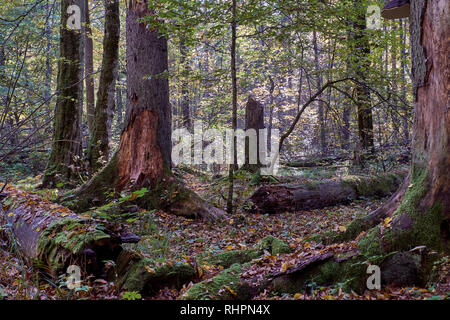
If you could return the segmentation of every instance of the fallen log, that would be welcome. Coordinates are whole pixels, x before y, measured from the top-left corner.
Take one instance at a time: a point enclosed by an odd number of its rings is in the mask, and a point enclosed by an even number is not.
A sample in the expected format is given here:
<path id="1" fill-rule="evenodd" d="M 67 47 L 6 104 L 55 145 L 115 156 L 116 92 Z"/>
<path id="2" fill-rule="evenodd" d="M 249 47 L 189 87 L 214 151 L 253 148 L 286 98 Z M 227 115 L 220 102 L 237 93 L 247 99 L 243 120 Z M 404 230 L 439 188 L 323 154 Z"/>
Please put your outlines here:
<path id="1" fill-rule="evenodd" d="M 375 176 L 351 176 L 337 180 L 328 180 L 320 182 L 305 184 L 293 184 L 265 185 L 256 190 L 254 194 L 248 199 L 252 202 L 250 212 L 257 213 L 267 213 L 271 214 L 279 212 L 288 212 L 318 209 L 330 206 L 349 203 L 358 198 L 363 197 L 382 197 L 387 196 L 398 189 L 404 178 L 407 174 L 407 170 L 400 170 L 390 173 L 386 173 Z"/>
<path id="2" fill-rule="evenodd" d="M 347 157 L 343 156 L 335 156 L 333 157 L 314 158 L 308 159 L 299 159 L 291 161 L 281 161 L 281 164 L 288 167 L 301 168 L 306 168 L 319 167 L 330 166 L 334 165 L 338 162 L 346 161 L 347 160 L 351 160 Z"/>
<path id="3" fill-rule="evenodd" d="M 62 206 L 43 199 L 39 195 L 27 192 L 8 186 L 0 199 L 0 224 L 7 226 L 9 239 L 29 264 L 39 268 L 54 276 L 65 272 L 69 265 L 75 265 L 88 274 L 100 275 L 103 271 L 103 261 L 116 259 L 122 250 L 121 243 L 135 243 L 139 241 L 139 237 L 126 230 L 123 226 L 115 224 L 109 224 L 93 219 L 87 215 L 79 215 Z"/>

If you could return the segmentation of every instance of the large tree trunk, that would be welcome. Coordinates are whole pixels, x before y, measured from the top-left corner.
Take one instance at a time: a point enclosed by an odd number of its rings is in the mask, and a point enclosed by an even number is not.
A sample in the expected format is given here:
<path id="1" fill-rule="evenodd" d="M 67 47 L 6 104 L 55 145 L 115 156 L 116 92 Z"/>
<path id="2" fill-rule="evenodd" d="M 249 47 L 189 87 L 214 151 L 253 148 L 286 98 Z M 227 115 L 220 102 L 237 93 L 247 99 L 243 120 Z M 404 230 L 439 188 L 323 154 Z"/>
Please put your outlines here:
<path id="1" fill-rule="evenodd" d="M 410 183 L 402 201 L 392 217 L 393 221 L 391 228 L 380 235 L 384 250 L 403 250 L 419 245 L 423 245 L 436 250 L 449 252 L 450 246 L 450 170 L 449 143 L 450 125 L 449 102 L 449 82 L 450 66 L 448 56 L 450 49 L 450 2 L 446 0 L 411 0 L 411 32 L 414 90 L 416 101 L 416 108 L 414 124 L 413 153 L 410 175 Z"/>
<path id="2" fill-rule="evenodd" d="M 325 207 L 348 203 L 362 196 L 364 197 L 375 196 L 382 197 L 388 195 L 396 190 L 406 175 L 406 171 L 400 171 L 394 173 L 382 174 L 376 177 L 368 177 L 366 176 L 345 178 L 339 181 L 327 181 L 314 184 L 294 184 L 268 185 L 260 187 L 251 197 L 250 200 L 253 204 L 252 212 L 264 213 L 278 213 L 317 209 Z"/>
<path id="3" fill-rule="evenodd" d="M 154 17 L 147 7 L 147 1 L 130 1 L 127 13 L 127 112 L 119 148 L 107 165 L 87 183 L 71 194 L 65 197 L 64 201 L 72 208 L 77 211 L 84 211 L 96 204 L 104 203 L 111 191 L 134 190 L 140 188 L 145 188 L 149 189 L 145 196 L 137 200 L 139 204 L 147 208 L 159 208 L 178 215 L 215 219 L 224 214 L 222 211 L 203 201 L 199 196 L 182 185 L 171 173 L 171 109 L 169 101 L 169 85 L 166 72 L 168 68 L 168 53 L 167 40 L 155 29 L 149 28 L 139 20 L 144 17 Z"/>
<path id="4" fill-rule="evenodd" d="M 78 179 L 77 170 L 82 151 L 81 138 L 81 119 L 83 83 L 82 79 L 83 73 L 82 63 L 83 58 L 82 34 L 81 30 L 72 30 L 67 28 L 68 19 L 71 13 L 67 13 L 69 5 L 78 5 L 81 10 L 81 17 L 83 17 L 84 0 L 61 0 L 61 24 L 60 55 L 58 66 L 58 75 L 57 86 L 58 96 L 56 104 L 52 150 L 47 165 L 43 180 L 43 186 L 55 186 L 57 182 L 63 180 Z"/>
<path id="5" fill-rule="evenodd" d="M 93 120 L 93 124 L 87 158 L 89 159 L 91 170 L 95 172 L 102 167 L 104 163 L 108 161 L 110 151 L 109 146 L 112 118 L 115 107 L 115 83 L 117 76 L 120 30 L 119 0 L 106 0 L 105 3 L 106 16 L 105 21 L 105 28 L 103 44 L 103 53 L 102 68 L 97 96 L 97 103 L 95 109 L 95 116 Z"/>

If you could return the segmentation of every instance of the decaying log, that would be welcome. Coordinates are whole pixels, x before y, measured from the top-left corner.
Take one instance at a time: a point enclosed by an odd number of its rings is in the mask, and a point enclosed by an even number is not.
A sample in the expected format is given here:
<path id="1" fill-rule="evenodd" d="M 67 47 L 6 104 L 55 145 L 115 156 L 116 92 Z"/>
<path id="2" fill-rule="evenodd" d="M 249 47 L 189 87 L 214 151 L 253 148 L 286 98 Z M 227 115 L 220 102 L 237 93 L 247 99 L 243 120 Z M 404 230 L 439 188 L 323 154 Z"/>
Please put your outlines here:
<path id="1" fill-rule="evenodd" d="M 39 195 L 27 192 L 8 186 L 1 200 L 0 213 L 0 222 L 8 227 L 10 240 L 29 263 L 34 265 L 55 276 L 59 273 L 64 272 L 69 265 L 78 265 L 82 270 L 98 276 L 102 271 L 104 260 L 116 260 L 122 250 L 121 243 L 138 243 L 139 238 L 121 226 L 103 223 L 88 216 L 79 215 L 62 206 L 43 199 Z"/>
<path id="2" fill-rule="evenodd" d="M 272 214 L 279 212 L 288 212 L 304 210 L 310 210 L 348 203 L 360 197 L 367 197 L 374 196 L 383 197 L 388 195 L 397 190 L 407 173 L 407 170 L 400 170 L 395 172 L 382 174 L 376 177 L 364 176 L 352 176 L 335 181 L 329 180 L 321 182 L 306 184 L 291 184 L 269 185 L 260 187 L 250 198 L 252 204 L 251 212 Z"/>

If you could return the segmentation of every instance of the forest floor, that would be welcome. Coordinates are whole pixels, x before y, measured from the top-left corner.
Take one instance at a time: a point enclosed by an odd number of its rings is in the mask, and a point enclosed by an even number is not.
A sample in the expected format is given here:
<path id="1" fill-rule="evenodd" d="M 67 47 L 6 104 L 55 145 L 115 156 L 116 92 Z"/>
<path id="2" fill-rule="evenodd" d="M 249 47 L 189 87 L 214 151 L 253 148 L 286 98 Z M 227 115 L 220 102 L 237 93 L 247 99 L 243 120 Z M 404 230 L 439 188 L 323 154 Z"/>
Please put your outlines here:
<path id="1" fill-rule="evenodd" d="M 173 216 L 161 211 L 142 211 L 138 217 L 126 220 L 143 239 L 138 243 L 125 245 L 143 256 L 166 261 L 184 261 L 196 265 L 198 277 L 180 290 L 165 288 L 147 299 L 176 299 L 196 282 L 211 278 L 221 272 L 222 267 L 208 264 L 205 258 L 224 251 L 250 248 L 263 238 L 270 235 L 285 241 L 293 249 L 293 253 L 264 257 L 251 270 L 252 274 L 265 274 L 269 271 L 285 269 L 306 256 L 313 254 L 329 252 L 338 253 L 357 247 L 357 241 L 353 241 L 326 246 L 312 242 L 304 242 L 304 239 L 314 234 L 331 230 L 338 231 L 355 218 L 367 214 L 381 205 L 387 199 L 361 199 L 350 204 L 315 210 L 272 215 L 250 214 L 244 210 L 248 196 L 255 190 L 255 186 L 249 186 L 247 177 L 238 177 L 236 190 L 237 206 L 236 211 L 231 220 L 219 222 L 205 222 Z M 34 269 L 26 265 L 23 259 L 10 249 L 10 245 L 0 238 L 0 298 L 13 299 L 129 299 L 134 296 L 117 289 L 113 284 L 101 279 L 90 281 L 76 292 L 67 290 L 56 281 L 42 278 Z M 329 300 L 354 299 L 373 300 L 450 299 L 450 260 L 445 256 L 436 267 L 440 278 L 423 288 L 413 287 L 387 287 L 380 290 L 367 290 L 361 294 L 343 292 L 338 284 L 332 287 L 312 286 L 295 294 L 277 295 L 268 288 L 254 299 L 290 299 L 311 300 L 324 299 Z M 209 200 L 219 205 L 223 204 L 226 187 L 225 181 L 205 176 L 178 171 L 178 175 L 183 177 L 187 185 Z M 32 191 L 39 177 L 24 180 L 16 184 L 19 188 Z M 53 199 L 58 192 L 57 190 L 42 190 L 38 192 L 46 198 Z M 317 175 L 308 171 L 308 175 L 298 178 L 306 181 Z M 319 178 L 329 178 L 329 173 L 321 172 Z"/>

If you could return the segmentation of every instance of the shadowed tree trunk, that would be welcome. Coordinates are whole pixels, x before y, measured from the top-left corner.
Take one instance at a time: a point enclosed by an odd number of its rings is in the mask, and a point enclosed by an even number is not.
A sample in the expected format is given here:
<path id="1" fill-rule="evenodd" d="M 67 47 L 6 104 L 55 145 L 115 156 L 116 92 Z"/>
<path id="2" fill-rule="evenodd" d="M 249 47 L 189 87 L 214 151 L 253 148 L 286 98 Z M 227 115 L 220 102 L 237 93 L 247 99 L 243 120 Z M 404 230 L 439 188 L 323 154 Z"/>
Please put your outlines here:
<path id="1" fill-rule="evenodd" d="M 109 193 L 144 188 L 149 190 L 144 197 L 137 199 L 138 204 L 144 207 L 162 209 L 177 215 L 214 219 L 223 215 L 222 211 L 205 202 L 196 194 L 188 189 L 171 174 L 171 109 L 169 101 L 169 86 L 167 74 L 168 66 L 168 50 L 166 38 L 160 34 L 157 29 L 148 28 L 140 19 L 145 17 L 155 19 L 154 15 L 147 7 L 147 1 L 129 1 L 127 12 L 127 97 L 126 102 L 127 112 L 119 148 L 107 165 L 86 184 L 82 186 L 63 199 L 67 205 L 77 211 L 85 211 L 94 204 L 105 203 Z"/>
<path id="2" fill-rule="evenodd" d="M 106 12 L 104 37 L 103 44 L 103 52 L 102 69 L 100 79 L 94 118 L 87 158 L 89 159 L 91 170 L 95 172 L 109 159 L 109 144 L 112 118 L 115 107 L 115 82 L 117 77 L 120 28 L 119 0 L 105 0 L 105 8 Z"/>
<path id="3" fill-rule="evenodd" d="M 355 6 L 361 8 L 354 20 L 350 22 L 352 29 L 349 33 L 349 38 L 351 49 L 353 53 L 350 63 L 353 73 L 357 80 L 363 83 L 366 81 L 366 76 L 370 66 L 370 62 L 368 58 L 370 52 L 370 48 L 365 19 L 365 6 L 361 7 L 360 1 L 355 2 Z M 370 102 L 370 90 L 364 86 L 358 85 L 355 89 L 355 95 L 357 107 L 358 130 L 361 152 L 374 152 L 373 125 L 372 112 Z"/>
<path id="4" fill-rule="evenodd" d="M 189 73 L 189 65 L 186 61 L 187 51 L 186 45 L 184 39 L 180 39 L 180 63 L 183 69 L 182 81 L 181 86 L 181 107 L 182 115 L 183 123 L 182 121 L 184 127 L 191 131 L 192 127 L 192 122 L 190 112 L 189 94 L 188 87 L 188 82 L 186 78 Z"/>
<path id="5" fill-rule="evenodd" d="M 82 34 L 81 30 L 75 30 L 67 28 L 69 16 L 72 14 L 67 12 L 69 5 L 78 5 L 81 10 L 81 17 L 83 17 L 84 0 L 62 0 L 61 5 L 60 58 L 58 64 L 58 70 L 57 87 L 58 95 L 56 105 L 54 125 L 53 142 L 52 149 L 43 178 L 43 186 L 55 186 L 58 181 L 77 179 L 76 168 L 80 160 L 82 151 L 81 140 L 81 118 L 83 83 L 82 79 L 83 71 L 82 65 L 83 57 Z"/>
<path id="6" fill-rule="evenodd" d="M 87 118 L 89 133 L 92 134 L 93 128 L 93 122 L 95 110 L 95 90 L 94 79 L 92 75 L 94 71 L 93 58 L 93 46 L 92 31 L 90 25 L 89 0 L 85 0 L 85 18 L 86 24 L 84 30 L 84 39 L 85 61 L 85 72 L 86 100 Z"/>

